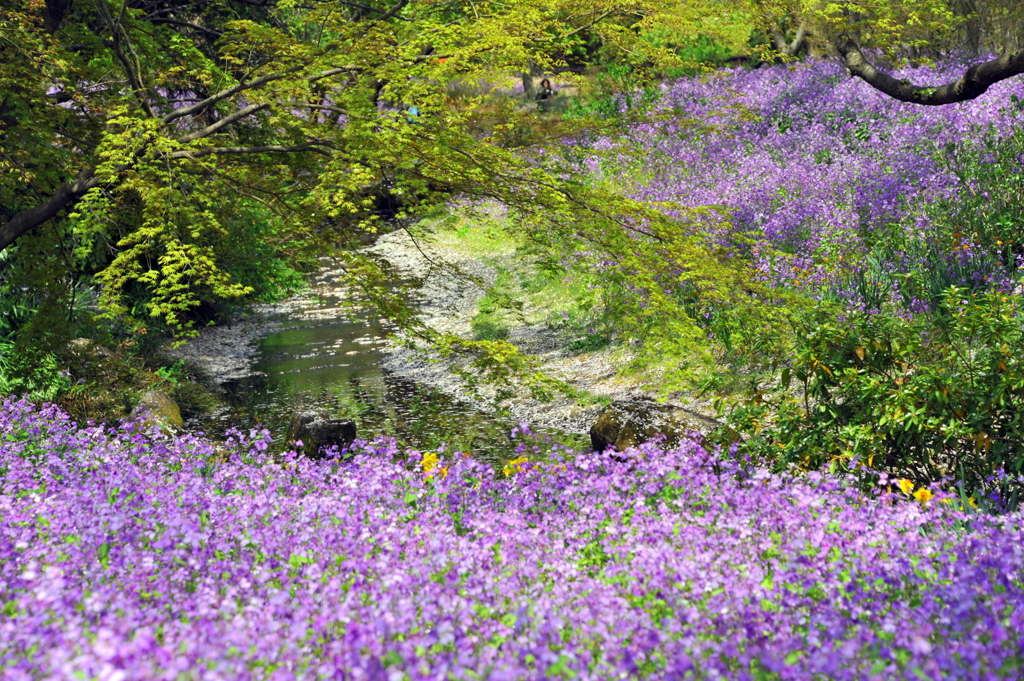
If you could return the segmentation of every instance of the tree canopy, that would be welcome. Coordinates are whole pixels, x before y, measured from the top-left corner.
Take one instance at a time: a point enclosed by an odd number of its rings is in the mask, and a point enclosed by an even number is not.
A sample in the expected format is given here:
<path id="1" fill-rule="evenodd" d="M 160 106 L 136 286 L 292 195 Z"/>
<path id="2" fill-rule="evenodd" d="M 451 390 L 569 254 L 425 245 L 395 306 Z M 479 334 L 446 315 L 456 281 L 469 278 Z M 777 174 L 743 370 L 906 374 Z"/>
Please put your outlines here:
<path id="1" fill-rule="evenodd" d="M 925 89 L 893 80 L 868 63 L 866 47 L 894 54 L 958 29 L 958 4 L 944 0 L 844 2 L 817 0 L 751 0 L 741 3 L 712 0 L 534 0 L 506 3 L 441 0 L 209 0 L 5 0 L 0 11 L 0 158 L 1 252 L 34 230 L 49 230 L 95 273 L 106 309 L 127 314 L 121 295 L 131 286 L 149 291 L 145 313 L 181 329 L 202 296 L 241 297 L 249 290 L 226 272 L 227 241 L 258 237 L 246 227 L 250 205 L 283 221 L 273 247 L 300 252 L 348 243 L 360 233 L 377 229 L 381 193 L 400 198 L 399 218 L 414 218 L 454 199 L 492 198 L 539 219 L 530 223 L 540 231 L 561 224 L 600 242 L 639 232 L 657 243 L 673 240 L 674 255 L 697 269 L 716 260 L 708 245 L 686 231 L 684 218 L 586 186 L 557 161 L 564 140 L 601 121 L 540 119 L 516 108 L 515 98 L 490 96 L 486 81 L 501 89 L 530 63 L 548 71 L 565 68 L 583 46 L 599 44 L 605 59 L 630 63 L 638 73 L 685 61 L 674 47 L 706 35 L 738 52 L 793 54 L 806 44 L 836 45 L 852 73 L 891 96 L 932 105 L 978 96 L 993 82 L 1024 71 L 1024 51 L 1008 54 L 968 71 L 960 83 Z M 349 271 L 364 282 L 385 281 L 372 263 L 352 259 Z M 711 291 L 742 278 L 729 268 L 707 272 Z M 471 82 L 480 94 L 452 104 L 450 85 Z M 773 38 L 760 47 L 749 41 L 752 30 Z"/>
<path id="2" fill-rule="evenodd" d="M 28 231 L 62 215 L 80 254 L 90 250 L 110 262 L 99 270 L 108 304 L 116 308 L 118 292 L 132 279 L 145 283 L 154 293 L 149 313 L 175 324 L 193 301 L 189 294 L 203 286 L 225 297 L 244 293 L 224 275 L 210 241 L 236 216 L 237 196 L 247 197 L 292 220 L 291 237 L 308 244 L 344 241 L 355 228 L 374 229 L 372 189 L 383 185 L 423 208 L 453 196 L 494 196 L 518 205 L 565 200 L 565 187 L 516 154 L 516 116 L 509 105 L 501 123 L 480 129 L 473 101 L 457 111 L 445 102 L 446 83 L 504 75 L 530 61 L 550 66 L 578 31 L 597 31 L 608 44 L 626 49 L 639 44 L 627 26 L 655 20 L 669 3 L 521 3 L 483 7 L 453 2 L 313 3 L 239 1 L 202 4 L 166 2 L 22 2 L 4 8 L 2 85 L 4 226 L 0 230 L 0 249 L 7 248 Z M 412 105 L 420 112 L 413 122 L 403 110 Z M 559 136 L 546 135 L 529 143 L 548 144 Z"/>

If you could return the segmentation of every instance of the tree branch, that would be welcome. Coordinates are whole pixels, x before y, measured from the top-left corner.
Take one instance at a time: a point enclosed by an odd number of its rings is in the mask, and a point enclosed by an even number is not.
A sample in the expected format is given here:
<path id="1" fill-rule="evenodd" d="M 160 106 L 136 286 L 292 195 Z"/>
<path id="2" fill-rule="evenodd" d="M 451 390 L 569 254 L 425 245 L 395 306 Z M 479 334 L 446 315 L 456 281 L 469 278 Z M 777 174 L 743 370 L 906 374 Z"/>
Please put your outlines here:
<path id="1" fill-rule="evenodd" d="M 200 25 L 172 18 L 157 17 L 147 19 L 151 23 L 161 23 L 181 26 L 205 33 L 217 38 L 223 36 L 222 32 L 217 30 L 208 28 Z"/>
<path id="2" fill-rule="evenodd" d="M 71 0 L 47 0 L 43 8 L 44 30 L 51 35 L 55 33 L 63 21 L 71 6 Z"/>
<path id="3" fill-rule="evenodd" d="M 170 159 L 197 158 L 209 155 L 224 155 L 270 153 L 292 153 L 310 151 L 324 155 L 330 156 L 330 152 L 313 143 L 287 146 L 283 145 L 273 145 L 242 147 L 212 147 L 193 150 L 185 150 L 167 153 L 162 156 Z"/>
<path id="4" fill-rule="evenodd" d="M 0 229 L 0 253 L 24 233 L 54 217 L 67 204 L 78 199 L 90 189 L 100 185 L 100 180 L 95 175 L 95 168 L 90 168 L 79 172 L 73 180 L 60 187 L 55 194 L 43 203 L 32 208 L 20 211 Z"/>
<path id="5" fill-rule="evenodd" d="M 837 48 L 851 74 L 860 78 L 877 90 L 897 100 L 922 105 L 936 106 L 972 100 L 985 93 L 991 85 L 1014 76 L 1024 73 L 1024 50 L 972 66 L 956 81 L 936 87 L 924 87 L 915 85 L 906 80 L 900 80 L 880 71 L 867 61 L 857 43 L 848 36 L 840 36 L 836 41 Z"/>
<path id="6" fill-rule="evenodd" d="M 45 202 L 32 208 L 21 211 L 0 228 L 0 253 L 25 233 L 56 216 L 64 207 L 77 201 L 89 190 L 104 183 L 96 175 L 96 168 L 89 168 L 79 172 L 72 181 L 64 184 Z M 210 155 L 234 155 L 268 153 L 293 153 L 309 151 L 330 157 L 330 152 L 323 148 L 324 144 L 315 141 L 297 145 L 273 145 L 242 147 L 213 147 L 191 150 L 183 150 L 159 155 L 166 159 L 192 159 Z M 246 115 L 267 107 L 263 104 L 250 106 L 225 119 L 204 129 L 178 139 L 178 143 L 186 143 L 213 133 Z M 118 166 L 117 171 L 128 170 L 130 165 Z"/>
<path id="7" fill-rule="evenodd" d="M 389 10 L 382 15 L 378 20 L 381 21 L 386 21 L 392 18 L 399 12 L 408 4 L 408 0 L 398 0 L 394 6 Z"/>
<path id="8" fill-rule="evenodd" d="M 180 144 L 184 144 L 210 135 L 227 126 L 230 125 L 247 116 L 269 107 L 265 102 L 264 104 L 256 104 L 245 107 L 226 117 L 204 128 L 185 135 L 175 141 Z"/>
<path id="9" fill-rule="evenodd" d="M 25 233 L 53 218 L 66 206 L 75 202 L 89 190 L 103 183 L 96 176 L 96 167 L 80 171 L 74 178 L 57 189 L 53 195 L 37 206 L 20 211 L 0 228 L 0 253 Z M 255 147 L 217 147 L 171 152 L 162 156 L 170 159 L 193 158 L 214 154 L 223 155 L 237 154 L 314 152 L 326 155 L 331 155 L 320 143 L 312 142 L 294 146 L 274 145 Z M 295 67 L 285 71 L 266 75 L 221 91 L 191 106 L 176 110 L 158 119 L 165 125 L 183 117 L 196 114 L 208 107 L 246 90 L 288 77 L 302 68 Z M 213 124 L 178 138 L 177 143 L 184 144 L 208 136 L 241 119 L 269 106 L 267 103 L 245 107 Z M 307 82 L 313 82 L 355 69 L 353 65 L 324 70 L 306 77 Z M 143 90 L 141 83 L 133 74 L 130 61 L 122 51 L 119 56 L 129 74 L 132 86 L 140 95 Z M 105 20 L 115 37 L 115 42 L 123 28 L 106 12 Z M 405 3 L 399 0 L 399 4 L 392 8 L 397 12 Z M 127 165 L 119 170 L 125 170 L 131 167 Z M 98 0 L 100 5 L 104 5 L 104 0 Z"/>
<path id="10" fill-rule="evenodd" d="M 160 119 L 163 124 L 167 124 L 179 118 L 195 114 L 212 105 L 245 90 L 259 87 L 267 83 L 282 79 L 301 69 L 299 67 L 295 67 L 284 72 L 266 75 L 247 82 L 243 82 L 214 94 L 191 106 L 176 110 L 166 115 Z"/>
<path id="11" fill-rule="evenodd" d="M 112 49 L 117 60 L 121 62 L 136 98 L 144 112 L 151 118 L 156 117 L 149 103 L 149 95 L 141 80 L 141 63 L 132 45 L 128 34 L 123 25 L 123 21 L 127 6 L 127 1 L 123 2 L 116 23 L 106 5 L 106 0 L 99 0 L 96 4 L 99 10 L 99 14 L 107 25 L 112 35 Z M 135 62 L 134 65 L 122 48 L 122 42 L 127 48 Z"/>
<path id="12" fill-rule="evenodd" d="M 590 29 L 614 13 L 614 10 L 609 10 L 592 19 L 583 25 L 578 27 L 573 30 L 563 34 L 556 36 L 540 38 L 534 38 L 535 42 L 545 43 L 546 42 L 552 42 L 556 40 L 563 40 Z"/>
<path id="13" fill-rule="evenodd" d="M 208 107 L 243 91 L 259 87 L 265 84 L 285 78 L 300 70 L 302 67 L 295 67 L 286 71 L 279 73 L 268 74 L 247 82 L 243 82 L 219 92 L 191 106 L 176 110 L 166 115 L 160 119 L 162 123 L 167 124 L 183 117 L 196 114 Z M 308 77 L 308 82 L 315 82 L 334 75 L 351 71 L 356 68 L 347 66 L 327 70 Z"/>
<path id="14" fill-rule="evenodd" d="M 787 43 L 784 35 L 777 25 L 772 29 L 772 38 L 778 52 L 791 57 L 796 55 L 803 46 L 807 33 L 807 26 L 805 22 L 801 22 L 792 41 Z"/>

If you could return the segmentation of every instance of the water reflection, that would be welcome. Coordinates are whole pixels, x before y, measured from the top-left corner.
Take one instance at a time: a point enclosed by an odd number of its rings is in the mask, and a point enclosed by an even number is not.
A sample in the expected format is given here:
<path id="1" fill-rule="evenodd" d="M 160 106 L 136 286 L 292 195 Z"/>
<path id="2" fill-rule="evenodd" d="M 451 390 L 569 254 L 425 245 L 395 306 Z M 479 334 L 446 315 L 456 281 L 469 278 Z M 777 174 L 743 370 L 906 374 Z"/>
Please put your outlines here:
<path id="1" fill-rule="evenodd" d="M 314 407 L 326 410 L 331 416 L 355 420 L 360 438 L 369 439 L 379 436 L 394 436 L 405 446 L 426 450 L 446 443 L 449 450 L 471 451 L 480 458 L 498 464 L 514 456 L 514 445 L 507 436 L 516 422 L 502 413 L 484 414 L 435 390 L 394 376 L 378 365 L 383 356 L 380 349 L 389 330 L 379 320 L 370 317 L 366 311 L 344 314 L 335 295 L 312 299 L 277 318 L 280 330 L 262 339 L 254 368 L 257 374 L 223 383 L 224 405 L 215 412 L 188 423 L 188 427 L 218 438 L 229 427 L 269 429 L 277 442 L 283 440 L 290 419 L 297 410 Z M 545 434 L 566 445 L 583 446 L 582 437 L 549 430 Z"/>

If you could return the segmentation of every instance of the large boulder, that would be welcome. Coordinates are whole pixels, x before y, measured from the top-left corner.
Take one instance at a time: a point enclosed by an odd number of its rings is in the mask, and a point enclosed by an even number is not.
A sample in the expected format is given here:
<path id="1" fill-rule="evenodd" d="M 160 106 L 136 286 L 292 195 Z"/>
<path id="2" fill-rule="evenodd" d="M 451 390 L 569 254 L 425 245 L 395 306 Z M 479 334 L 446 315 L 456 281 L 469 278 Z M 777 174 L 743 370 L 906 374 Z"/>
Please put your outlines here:
<path id="1" fill-rule="evenodd" d="M 156 390 L 148 390 L 142 397 L 132 413 L 133 417 L 151 425 L 175 430 L 183 428 L 183 419 L 179 407 L 176 402 L 164 393 Z"/>
<path id="2" fill-rule="evenodd" d="M 323 450 L 328 449 L 333 446 L 337 447 L 339 451 L 353 442 L 356 437 L 356 426 L 352 420 L 346 419 L 328 418 L 324 412 L 316 411 L 297 412 L 292 419 L 287 432 L 286 441 L 290 443 L 300 440 L 303 444 L 301 448 L 304 453 L 311 458 L 317 459 L 325 456 Z"/>
<path id="3" fill-rule="evenodd" d="M 620 452 L 648 441 L 660 435 L 664 437 L 665 446 L 676 446 L 689 433 L 696 432 L 705 435 L 722 427 L 721 422 L 685 408 L 662 404 L 646 399 L 632 399 L 613 402 L 603 410 L 590 430 L 591 441 L 595 451 L 603 451 L 609 447 L 613 447 Z"/>

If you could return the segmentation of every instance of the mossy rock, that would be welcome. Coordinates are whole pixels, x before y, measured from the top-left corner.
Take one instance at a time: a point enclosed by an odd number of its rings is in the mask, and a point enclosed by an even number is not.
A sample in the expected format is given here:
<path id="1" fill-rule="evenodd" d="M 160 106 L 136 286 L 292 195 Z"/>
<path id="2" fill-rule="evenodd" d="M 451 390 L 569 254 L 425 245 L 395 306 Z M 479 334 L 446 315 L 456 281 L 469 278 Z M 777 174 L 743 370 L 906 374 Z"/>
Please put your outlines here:
<path id="1" fill-rule="evenodd" d="M 315 459 L 325 458 L 325 451 L 335 447 L 340 451 L 352 443 L 356 438 L 356 424 L 349 419 L 328 418 L 323 411 L 306 411 L 294 414 L 286 435 L 286 442 L 290 444 L 299 441 L 303 442 L 300 448 L 306 456 Z"/>
<path id="2" fill-rule="evenodd" d="M 696 433 L 702 439 L 725 428 L 721 422 L 685 408 L 662 404 L 647 399 L 617 400 L 602 410 L 590 431 L 591 442 L 595 451 L 603 451 L 611 447 L 621 452 L 659 437 L 663 438 L 663 446 L 676 447 L 683 439 Z"/>
<path id="3" fill-rule="evenodd" d="M 144 393 L 133 413 L 133 417 L 143 420 L 143 421 L 162 428 L 179 429 L 183 428 L 183 420 L 177 403 L 164 393 L 156 390 L 150 390 Z"/>

